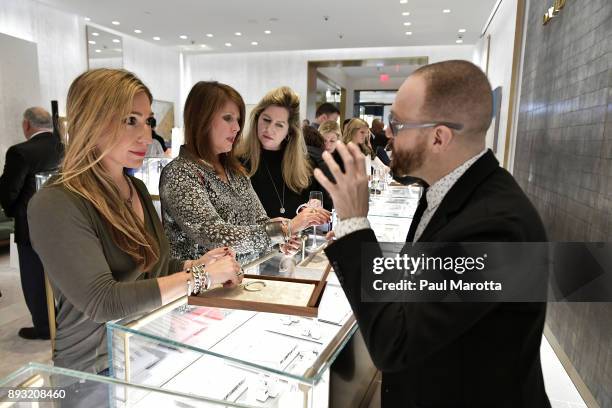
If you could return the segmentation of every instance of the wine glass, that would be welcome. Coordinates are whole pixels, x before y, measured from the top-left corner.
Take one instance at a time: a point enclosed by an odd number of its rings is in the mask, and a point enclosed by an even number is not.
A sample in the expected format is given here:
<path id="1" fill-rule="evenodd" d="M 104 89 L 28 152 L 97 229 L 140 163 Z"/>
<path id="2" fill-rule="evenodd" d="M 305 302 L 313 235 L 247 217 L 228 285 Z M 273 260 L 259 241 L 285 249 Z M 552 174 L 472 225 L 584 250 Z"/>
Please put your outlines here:
<path id="1" fill-rule="evenodd" d="M 307 204 L 307 208 L 315 208 L 315 209 L 323 207 L 323 193 L 320 191 L 311 191 L 309 194 L 309 200 Z M 316 225 L 313 225 L 313 238 L 312 249 L 316 249 L 317 245 Z"/>

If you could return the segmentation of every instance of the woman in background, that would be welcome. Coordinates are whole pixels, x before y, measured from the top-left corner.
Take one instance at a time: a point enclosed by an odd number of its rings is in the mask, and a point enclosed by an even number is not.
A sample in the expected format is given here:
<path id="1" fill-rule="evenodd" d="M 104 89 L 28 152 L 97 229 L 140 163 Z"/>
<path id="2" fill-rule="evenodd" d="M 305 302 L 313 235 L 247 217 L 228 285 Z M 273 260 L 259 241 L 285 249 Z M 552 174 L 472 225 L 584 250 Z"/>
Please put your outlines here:
<path id="1" fill-rule="evenodd" d="M 59 176 L 48 183 L 31 200 L 28 211 L 29 228 L 33 247 L 40 257 L 53 290 L 57 307 L 57 332 L 53 357 L 55 365 L 93 373 L 103 372 L 108 365 L 105 322 L 147 312 L 187 294 L 189 288 L 194 282 L 194 274 L 201 275 L 202 270 L 189 271 L 197 264 L 205 264 L 204 276 L 208 284 L 221 283 L 235 284 L 241 281 L 240 267 L 228 247 L 216 249 L 195 260 L 170 256 L 168 243 L 148 192 L 143 182 L 125 174 L 124 168 L 141 167 L 148 145 L 152 142 L 151 129 L 154 125 L 151 109 L 152 95 L 146 86 L 131 72 L 113 69 L 95 69 L 78 76 L 70 87 L 67 100 L 68 133 L 70 137 Z"/>

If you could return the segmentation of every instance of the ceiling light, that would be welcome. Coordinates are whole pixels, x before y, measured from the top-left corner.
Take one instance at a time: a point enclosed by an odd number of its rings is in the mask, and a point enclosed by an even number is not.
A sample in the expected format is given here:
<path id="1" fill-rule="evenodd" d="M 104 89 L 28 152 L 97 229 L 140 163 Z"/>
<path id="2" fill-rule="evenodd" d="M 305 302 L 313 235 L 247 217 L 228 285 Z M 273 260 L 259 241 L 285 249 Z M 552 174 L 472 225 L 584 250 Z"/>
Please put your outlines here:
<path id="1" fill-rule="evenodd" d="M 459 39 L 457 40 L 456 41 L 457 44 L 462 44 L 463 42 L 463 40 L 461 39 Z"/>
<path id="2" fill-rule="evenodd" d="M 400 4 L 405 4 L 409 1 L 406 0 L 400 0 Z"/>
<path id="3" fill-rule="evenodd" d="M 207 47 L 207 45 L 205 44 L 200 44 L 200 47 L 203 48 Z"/>
<path id="4" fill-rule="evenodd" d="M 96 42 L 92 40 L 89 40 L 88 43 L 94 45 L 96 44 Z"/>
<path id="5" fill-rule="evenodd" d="M 213 34 L 211 33 L 209 33 L 205 35 L 208 37 L 211 38 L 213 37 Z"/>
<path id="6" fill-rule="evenodd" d="M 243 34 L 240 32 L 235 32 L 234 34 L 237 36 L 241 36 Z"/>
<path id="7" fill-rule="evenodd" d="M 102 51 L 100 49 L 96 49 L 95 51 L 96 53 L 100 53 Z"/>
<path id="8" fill-rule="evenodd" d="M 449 13 L 452 11 L 449 9 L 445 9 L 444 8 L 443 13 Z"/>
<path id="9" fill-rule="evenodd" d="M 142 33 L 142 30 L 138 29 L 135 29 L 134 32 L 135 33 L 139 34 Z"/>
<path id="10" fill-rule="evenodd" d="M 185 40 L 188 38 L 186 35 L 180 35 L 179 38 Z"/>
<path id="11" fill-rule="evenodd" d="M 265 30 L 264 33 L 267 34 L 271 34 L 271 31 L 269 30 Z"/>
<path id="12" fill-rule="evenodd" d="M 112 24 L 117 26 L 121 24 L 120 23 L 119 21 L 112 21 Z"/>
<path id="13" fill-rule="evenodd" d="M 461 33 L 465 33 L 466 31 L 466 29 L 459 29 L 458 32 Z"/>
<path id="14" fill-rule="evenodd" d="M 410 14 L 410 12 L 404 12 L 403 11 L 402 16 L 409 16 Z"/>
<path id="15" fill-rule="evenodd" d="M 120 40 L 118 39 L 113 39 L 112 42 L 115 43 L 120 43 Z"/>
<path id="16" fill-rule="evenodd" d="M 411 31 L 407 31 L 408 32 L 404 32 L 406 33 L 404 34 L 409 36 L 413 34 Z"/>
<path id="17" fill-rule="evenodd" d="M 86 21 L 90 21 L 92 20 L 88 17 L 84 17 L 84 20 Z"/>
<path id="18" fill-rule="evenodd" d="M 231 47 L 232 45 L 232 44 L 228 42 L 224 44 L 226 45 L 224 46 L 228 47 Z"/>
<path id="19" fill-rule="evenodd" d="M 99 36 L 99 33 L 95 32 L 92 32 L 92 36 Z"/>
<path id="20" fill-rule="evenodd" d="M 250 43 L 252 44 L 250 45 L 254 45 L 254 46 L 258 45 L 258 42 L 254 41 Z"/>
<path id="21" fill-rule="evenodd" d="M 411 26 L 411 22 L 404 22 L 403 25 L 406 26 Z"/>
<path id="22" fill-rule="evenodd" d="M 153 40 L 158 41 L 160 41 L 161 38 L 157 36 L 155 36 L 154 35 Z"/>

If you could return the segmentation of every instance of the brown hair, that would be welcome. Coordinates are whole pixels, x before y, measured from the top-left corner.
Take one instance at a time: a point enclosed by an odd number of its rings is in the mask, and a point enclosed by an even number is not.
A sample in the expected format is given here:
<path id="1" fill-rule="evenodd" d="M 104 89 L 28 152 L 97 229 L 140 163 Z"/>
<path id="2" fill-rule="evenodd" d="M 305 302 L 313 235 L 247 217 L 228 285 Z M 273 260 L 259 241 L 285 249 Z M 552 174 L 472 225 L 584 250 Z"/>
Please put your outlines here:
<path id="1" fill-rule="evenodd" d="M 291 88 L 284 86 L 269 91 L 251 112 L 248 132 L 246 137 L 238 146 L 237 150 L 239 156 L 249 162 L 248 176 L 252 176 L 257 171 L 260 162 L 261 144 L 257 135 L 257 126 L 259 117 L 264 110 L 270 106 L 278 106 L 288 110 L 288 133 L 284 141 L 285 149 L 282 161 L 282 172 L 285 183 L 292 191 L 299 193 L 310 185 L 312 170 L 308 157 L 306 146 L 300 126 L 299 109 L 299 97 Z"/>
<path id="2" fill-rule="evenodd" d="M 325 142 L 320 132 L 316 129 L 309 125 L 302 126 L 302 134 L 303 132 L 305 142 L 307 146 L 312 146 L 317 147 L 323 149 L 325 148 Z"/>
<path id="3" fill-rule="evenodd" d="M 482 70 L 471 62 L 460 60 L 450 60 L 424 66 L 414 71 L 413 75 L 420 75 L 426 82 L 425 98 L 421 108 L 422 114 L 426 116 L 426 120 L 452 122 L 459 123 L 464 125 L 463 133 L 480 135 L 486 132 L 491 123 L 493 106 L 491 86 L 486 76 Z"/>
<path id="4" fill-rule="evenodd" d="M 360 129 L 365 127 L 368 131 L 368 135 L 365 140 L 364 143 L 359 145 L 360 149 L 364 155 L 368 155 L 373 159 L 375 155 L 369 141 L 369 127 L 367 122 L 359 118 L 353 118 L 345 126 L 342 139 L 343 143 L 347 144 L 352 141 L 355 133 Z"/>
<path id="5" fill-rule="evenodd" d="M 184 110 L 184 124 L 185 148 L 191 153 L 211 167 L 214 160 L 214 154 L 211 144 L 211 129 L 214 116 L 229 102 L 235 103 L 239 111 L 239 122 L 240 128 L 238 132 L 231 151 L 227 153 L 220 154 L 219 160 L 224 167 L 231 172 L 244 175 L 245 171 L 235 154 L 235 148 L 241 138 L 245 120 L 245 104 L 240 94 L 231 86 L 214 81 L 200 81 L 193 86 L 186 100 Z"/>
<path id="6" fill-rule="evenodd" d="M 67 100 L 67 112 L 69 141 L 62 164 L 60 175 L 55 184 L 62 185 L 71 192 L 88 200 L 106 221 L 115 244 L 132 258 L 144 271 L 148 271 L 159 259 L 159 242 L 147 232 L 145 227 L 131 207 L 126 205 L 120 195 L 119 188 L 100 162 L 118 142 L 123 120 L 132 111 L 134 96 L 143 91 L 152 102 L 151 91 L 132 73 L 124 70 L 103 68 L 87 71 L 75 79 L 69 88 Z M 110 141 L 105 151 L 100 151 L 97 146 L 101 138 L 110 133 Z"/>

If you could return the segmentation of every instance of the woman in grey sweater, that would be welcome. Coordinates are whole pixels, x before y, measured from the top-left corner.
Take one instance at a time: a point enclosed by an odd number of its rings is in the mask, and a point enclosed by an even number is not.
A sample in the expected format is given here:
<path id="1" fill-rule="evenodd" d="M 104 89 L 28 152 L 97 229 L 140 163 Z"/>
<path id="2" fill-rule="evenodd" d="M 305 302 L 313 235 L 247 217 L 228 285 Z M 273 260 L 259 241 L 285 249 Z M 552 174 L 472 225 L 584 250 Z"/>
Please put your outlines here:
<path id="1" fill-rule="evenodd" d="M 146 188 L 142 182 L 125 174 L 123 168 L 137 168 L 142 164 L 148 145 L 152 142 L 151 129 L 154 122 L 151 110 L 152 94 L 139 79 L 127 71 L 110 69 L 96 69 L 80 75 L 71 85 L 67 100 L 68 132 L 70 139 L 62 165 L 60 175 L 35 195 L 29 204 L 28 215 L 32 244 L 41 259 L 52 286 L 57 306 L 57 333 L 53 358 L 56 365 L 91 372 L 102 372 L 107 366 L 105 331 L 105 322 L 149 311 L 185 295 L 196 274 L 200 276 L 201 268 L 192 274 L 190 268 L 203 263 L 207 284 L 220 283 L 231 285 L 241 282 L 241 271 L 230 248 L 214 249 L 196 260 L 172 259 L 169 254 L 169 245 Z"/>

